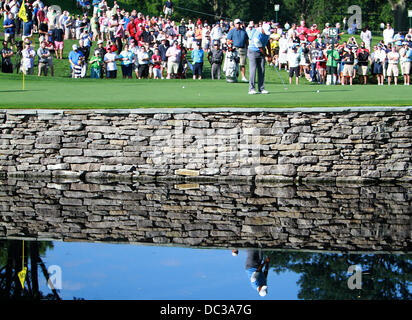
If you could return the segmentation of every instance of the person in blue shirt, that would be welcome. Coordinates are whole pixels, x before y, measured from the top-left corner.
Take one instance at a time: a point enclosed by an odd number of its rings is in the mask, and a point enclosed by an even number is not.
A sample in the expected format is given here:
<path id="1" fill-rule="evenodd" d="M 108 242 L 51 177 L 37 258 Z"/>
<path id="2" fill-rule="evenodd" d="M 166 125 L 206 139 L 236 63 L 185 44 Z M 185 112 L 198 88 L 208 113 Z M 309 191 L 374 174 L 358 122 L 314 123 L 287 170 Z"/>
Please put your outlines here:
<path id="1" fill-rule="evenodd" d="M 135 60 L 135 58 L 134 54 L 130 51 L 129 50 L 129 45 L 125 44 L 122 52 L 121 52 L 119 56 L 119 60 L 121 61 L 121 66 L 123 79 L 127 78 L 132 79 L 132 71 Z"/>
<path id="2" fill-rule="evenodd" d="M 99 7 L 99 3 L 100 5 L 101 0 L 93 0 L 92 2 L 93 10 L 93 14 L 97 14 L 98 9 Z"/>
<path id="3" fill-rule="evenodd" d="M 397 32 L 399 33 L 395 34 L 393 38 L 394 44 L 395 45 L 399 47 L 401 47 L 405 39 L 405 36 L 400 33 L 402 32 Z"/>
<path id="4" fill-rule="evenodd" d="M 9 13 L 7 17 L 4 21 L 3 25 L 4 29 L 4 36 L 5 36 L 4 40 L 12 45 L 14 45 L 15 36 L 16 28 L 15 19 L 14 21 L 13 14 L 11 13 Z"/>
<path id="5" fill-rule="evenodd" d="M 32 41 L 34 25 L 32 18 L 33 18 L 33 15 L 31 11 L 27 11 L 27 19 L 28 19 L 23 25 L 23 21 L 21 21 L 22 26 L 24 26 L 22 40 L 25 41 L 25 39 L 30 39 L 28 40 Z"/>
<path id="6" fill-rule="evenodd" d="M 410 86 L 410 77 L 412 61 L 412 48 L 408 47 L 408 42 L 404 41 L 406 42 L 403 42 L 402 47 L 399 52 L 400 56 L 400 62 L 401 66 L 402 74 L 404 78 L 404 85 Z"/>
<path id="7" fill-rule="evenodd" d="M 269 41 L 270 31 L 270 24 L 264 23 L 262 27 L 252 30 L 249 37 L 250 38 L 249 43 L 248 51 L 247 55 L 249 60 L 249 94 L 256 94 L 258 93 L 267 94 L 269 93 L 264 86 L 265 68 L 266 58 L 268 62 L 271 62 L 271 57 L 268 53 L 270 52 L 270 45 Z M 258 91 L 256 91 L 256 83 L 255 85 L 256 77 L 257 72 L 258 87 Z"/>
<path id="8" fill-rule="evenodd" d="M 247 250 L 247 255 L 245 267 L 245 270 L 248 276 L 251 285 L 253 289 L 257 290 L 258 294 L 263 297 L 267 295 L 267 279 L 270 259 L 267 257 L 263 259 L 262 251 L 253 249 L 251 250 Z M 262 269 L 265 267 L 265 270 Z"/>
<path id="9" fill-rule="evenodd" d="M 167 0 L 164 4 L 163 11 L 165 15 L 165 19 L 167 19 L 171 17 L 174 11 L 174 5 L 172 1 L 171 0 Z"/>
<path id="10" fill-rule="evenodd" d="M 72 48 L 73 49 L 69 54 L 68 58 L 70 63 L 70 69 L 72 70 L 74 66 L 79 66 L 84 58 L 84 57 L 81 51 L 79 50 L 77 45 L 73 45 Z"/>
<path id="11" fill-rule="evenodd" d="M 192 51 L 191 56 L 193 64 L 193 80 L 196 80 L 197 77 L 200 81 L 202 77 L 203 65 L 204 56 L 204 52 L 200 45 L 200 42 L 196 42 L 196 45 L 194 50 Z"/>

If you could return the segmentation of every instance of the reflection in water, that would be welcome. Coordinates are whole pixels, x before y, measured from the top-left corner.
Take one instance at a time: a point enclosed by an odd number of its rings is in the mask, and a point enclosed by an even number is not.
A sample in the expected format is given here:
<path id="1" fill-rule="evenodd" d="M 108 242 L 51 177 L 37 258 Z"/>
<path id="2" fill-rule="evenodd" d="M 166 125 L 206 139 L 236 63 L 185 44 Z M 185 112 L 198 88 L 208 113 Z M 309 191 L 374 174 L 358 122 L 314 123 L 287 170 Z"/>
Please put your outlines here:
<path id="1" fill-rule="evenodd" d="M 411 227 L 412 185 L 341 186 L 335 185 L 291 185 L 263 183 L 251 184 L 208 184 L 198 185 L 198 189 L 188 189 L 165 183 L 83 183 L 79 181 L 62 183 L 47 181 L 8 180 L 0 182 L 0 238 L 18 237 L 74 241 L 144 243 L 166 245 L 232 248 L 297 249 L 343 251 L 393 251 L 409 252 L 412 246 Z"/>
<path id="2" fill-rule="evenodd" d="M 0 182 L 0 240 L 0 269 L 0 297 L 12 299 L 72 299 L 76 297 L 87 299 L 285 299 L 283 289 L 296 286 L 292 299 L 411 299 L 412 268 L 410 251 L 412 243 L 411 222 L 412 185 L 347 186 L 325 185 L 222 184 L 218 185 L 206 184 L 193 186 L 162 183 L 109 183 L 8 180 Z M 23 288 L 18 275 L 25 267 L 27 272 Z M 84 261 L 99 267 L 90 272 Z M 167 261 L 155 260 L 163 255 L 169 257 Z M 293 274 L 293 284 L 284 284 Z M 111 283 L 101 279 L 120 279 Z M 29 239 L 58 241 L 29 241 Z M 96 250 L 96 242 L 101 242 Z"/>
<path id="3" fill-rule="evenodd" d="M 40 242 L 34 241 L 26 242 L 22 240 L 16 240 L 10 241 L 2 240 L 0 244 L 0 297 L 3 299 L 7 298 L 18 299 L 33 299 L 60 300 L 58 292 L 50 285 L 52 292 L 47 294 L 40 292 L 39 287 L 39 281 L 42 276 L 49 282 L 49 274 L 47 269 L 42 260 L 41 256 L 45 254 L 47 250 L 53 248 L 53 243 L 44 241 Z M 24 277 L 20 278 L 19 274 L 26 267 L 28 271 Z"/>
<path id="4" fill-rule="evenodd" d="M 308 299 L 316 300 L 325 299 L 365 299 L 376 300 L 383 299 L 387 300 L 398 299 L 404 299 L 408 300 L 412 298 L 412 255 L 406 255 L 374 254 L 330 254 L 303 252 L 272 252 L 270 255 L 271 262 L 270 266 L 273 271 L 277 273 L 287 271 L 291 271 L 300 274 L 298 298 L 307 300 Z M 354 265 L 359 266 L 361 273 L 361 290 L 348 290 L 348 267 Z"/>
<path id="5" fill-rule="evenodd" d="M 247 256 L 245 268 L 253 288 L 256 289 L 260 296 L 264 297 L 267 293 L 267 279 L 269 268 L 269 261 L 270 261 L 269 257 L 264 257 L 262 250 L 250 249 L 247 252 Z"/>
<path id="6" fill-rule="evenodd" d="M 77 248 L 66 251 L 58 247 L 63 243 L 42 241 L 25 241 L 25 259 L 23 263 L 29 268 L 23 290 L 17 275 L 22 267 L 22 240 L 0 240 L 0 298 L 5 299 L 73 299 L 71 289 L 83 272 L 88 282 L 83 286 L 95 291 L 91 294 L 84 292 L 81 298 L 92 299 L 97 296 L 101 299 L 116 299 L 115 292 L 124 290 L 128 296 L 124 299 L 156 299 L 163 298 L 163 292 L 170 292 L 169 299 L 182 299 L 179 294 L 187 282 L 193 290 L 201 293 L 195 299 L 207 299 L 221 292 L 227 296 L 237 294 L 238 299 L 263 299 L 283 298 L 280 284 L 287 273 L 295 273 L 298 279 L 295 295 L 298 299 L 320 300 L 325 299 L 385 299 L 390 300 L 405 299 L 412 299 L 412 256 L 408 254 L 401 255 L 385 254 L 359 254 L 266 250 L 261 249 L 232 251 L 231 261 L 228 279 L 222 279 L 222 267 L 217 261 L 221 260 L 221 253 L 227 250 L 205 250 L 164 247 L 161 252 L 173 251 L 174 258 L 176 250 L 183 250 L 187 260 L 183 265 L 175 261 L 169 262 L 159 269 L 147 254 L 150 249 L 158 255 L 157 247 L 140 247 L 133 245 L 127 245 L 134 253 L 145 250 L 146 262 L 153 264 L 148 267 L 136 257 L 144 269 L 144 274 L 137 273 L 119 261 L 120 254 L 126 245 L 116 245 L 114 249 L 108 244 L 100 244 L 99 251 L 94 247 L 80 250 L 75 243 L 65 243 L 68 248 Z M 88 257 L 90 264 L 98 264 L 99 255 L 106 259 L 105 252 L 111 259 L 97 267 L 109 279 L 118 277 L 120 272 L 125 277 L 111 285 L 105 284 L 107 288 L 98 286 L 93 280 L 94 275 L 87 273 L 86 268 L 80 269 L 80 273 L 71 271 L 83 256 Z M 57 253 L 69 260 L 56 261 L 63 266 L 63 284 L 61 289 L 55 289 L 51 286 L 41 286 L 41 282 L 50 282 L 49 266 L 43 262 L 55 263 Z M 357 265 L 360 271 L 361 288 L 351 290 L 347 281 L 352 275 L 348 273 L 348 268 L 353 265 Z M 177 269 L 181 269 L 185 276 L 175 282 L 162 280 L 163 273 L 166 278 L 177 276 Z M 211 274 L 207 279 L 207 288 L 203 277 L 192 278 L 187 270 L 197 269 L 196 274 Z M 140 277 L 139 284 L 144 296 L 135 296 L 138 291 L 132 279 Z M 240 278 L 245 286 L 227 285 L 238 283 L 238 274 L 244 274 Z M 208 260 L 202 259 L 203 253 L 208 253 Z M 194 296 L 186 295 L 183 299 L 192 299 Z M 161 282 L 161 290 L 157 289 L 157 282 Z"/>

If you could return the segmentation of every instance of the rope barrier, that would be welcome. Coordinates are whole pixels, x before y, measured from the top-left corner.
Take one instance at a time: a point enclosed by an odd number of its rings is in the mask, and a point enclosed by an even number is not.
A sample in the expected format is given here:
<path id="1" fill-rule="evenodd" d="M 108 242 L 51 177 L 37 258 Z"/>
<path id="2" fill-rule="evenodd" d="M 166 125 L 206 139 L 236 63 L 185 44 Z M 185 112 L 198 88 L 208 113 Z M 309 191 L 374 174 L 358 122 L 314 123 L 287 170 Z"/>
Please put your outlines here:
<path id="1" fill-rule="evenodd" d="M 197 13 L 199 14 L 213 17 L 222 18 L 226 20 L 232 20 L 232 18 L 226 17 L 224 17 L 220 15 L 214 14 L 210 14 L 202 12 L 189 9 L 176 6 L 174 7 L 181 10 L 191 11 L 189 12 Z"/>

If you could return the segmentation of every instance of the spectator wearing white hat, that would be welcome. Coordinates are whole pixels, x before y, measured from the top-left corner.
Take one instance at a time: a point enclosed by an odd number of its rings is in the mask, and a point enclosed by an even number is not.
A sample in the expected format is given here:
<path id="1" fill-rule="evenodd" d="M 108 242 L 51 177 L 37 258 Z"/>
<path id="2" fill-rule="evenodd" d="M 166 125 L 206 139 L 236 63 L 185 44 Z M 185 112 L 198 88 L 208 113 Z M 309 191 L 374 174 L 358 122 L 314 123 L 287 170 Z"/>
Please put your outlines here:
<path id="1" fill-rule="evenodd" d="M 70 67 L 73 77 L 73 68 L 77 68 L 81 63 L 81 59 L 85 57 L 84 56 L 83 53 L 79 50 L 77 45 L 74 44 L 72 47 L 73 50 L 70 52 L 68 58 L 70 63 Z"/>
<path id="2" fill-rule="evenodd" d="M 252 30 L 250 34 L 250 40 L 248 49 L 249 69 L 249 94 L 253 95 L 259 93 L 265 94 L 269 93 L 265 88 L 264 78 L 265 74 L 265 67 L 266 59 L 271 63 L 270 50 L 269 38 L 270 34 L 270 24 L 264 23 L 262 27 Z M 258 84 L 257 85 L 258 89 L 256 92 L 256 85 L 255 83 L 256 73 L 257 75 Z"/>

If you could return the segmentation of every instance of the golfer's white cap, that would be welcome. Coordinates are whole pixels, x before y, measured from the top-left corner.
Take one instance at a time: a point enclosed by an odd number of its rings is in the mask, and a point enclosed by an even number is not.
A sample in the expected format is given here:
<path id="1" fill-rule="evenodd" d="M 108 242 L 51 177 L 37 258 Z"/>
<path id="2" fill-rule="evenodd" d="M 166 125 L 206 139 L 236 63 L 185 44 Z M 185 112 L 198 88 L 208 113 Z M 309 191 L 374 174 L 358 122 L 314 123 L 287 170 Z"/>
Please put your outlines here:
<path id="1" fill-rule="evenodd" d="M 77 50 L 78 48 L 78 46 L 74 44 L 72 47 L 73 50 Z"/>
<path id="2" fill-rule="evenodd" d="M 270 35 L 270 31 L 271 27 L 269 23 L 264 23 L 262 27 L 262 31 L 267 35 Z"/>
<path id="3" fill-rule="evenodd" d="M 263 286 L 262 286 L 259 292 L 259 295 L 263 297 L 266 296 L 267 292 L 267 286 L 265 285 Z"/>
<path id="4" fill-rule="evenodd" d="M 234 25 L 235 24 L 241 23 L 241 20 L 239 19 L 235 19 L 234 21 Z"/>

